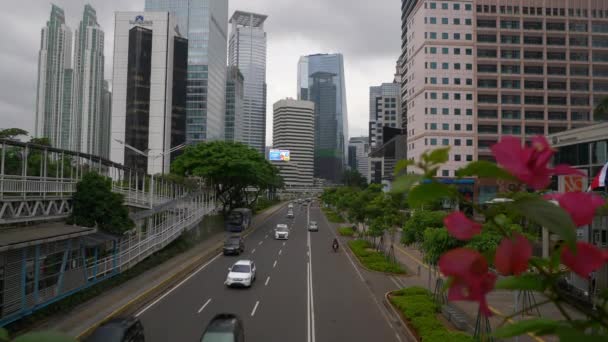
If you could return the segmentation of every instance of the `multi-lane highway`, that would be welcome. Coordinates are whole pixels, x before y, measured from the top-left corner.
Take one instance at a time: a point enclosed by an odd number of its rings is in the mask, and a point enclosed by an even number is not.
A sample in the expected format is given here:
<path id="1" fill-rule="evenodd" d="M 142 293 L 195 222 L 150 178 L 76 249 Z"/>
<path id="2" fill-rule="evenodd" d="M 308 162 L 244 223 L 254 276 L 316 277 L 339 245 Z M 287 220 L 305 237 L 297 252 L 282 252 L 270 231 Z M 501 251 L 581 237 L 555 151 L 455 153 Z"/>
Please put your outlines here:
<path id="1" fill-rule="evenodd" d="M 172 289 L 140 309 L 135 315 L 143 322 L 147 341 L 157 342 L 174 341 L 199 341 L 206 325 L 217 313 L 235 313 L 244 321 L 246 342 L 287 341 L 300 342 L 331 341 L 400 341 L 404 339 L 396 332 L 378 300 L 373 296 L 352 259 L 342 249 L 338 254 L 332 251 L 331 242 L 335 236 L 318 207 L 295 205 L 295 219 L 286 219 L 287 208 L 283 208 L 271 216 L 245 239 L 246 251 L 239 256 L 228 256 L 218 255 Z M 250 289 L 226 288 L 224 282 L 229 267 L 238 259 L 252 259 L 257 265 L 257 280 Z M 273 240 L 273 228 L 279 223 L 288 223 L 291 229 L 288 241 Z M 320 232 L 307 232 L 308 220 L 318 221 Z"/>

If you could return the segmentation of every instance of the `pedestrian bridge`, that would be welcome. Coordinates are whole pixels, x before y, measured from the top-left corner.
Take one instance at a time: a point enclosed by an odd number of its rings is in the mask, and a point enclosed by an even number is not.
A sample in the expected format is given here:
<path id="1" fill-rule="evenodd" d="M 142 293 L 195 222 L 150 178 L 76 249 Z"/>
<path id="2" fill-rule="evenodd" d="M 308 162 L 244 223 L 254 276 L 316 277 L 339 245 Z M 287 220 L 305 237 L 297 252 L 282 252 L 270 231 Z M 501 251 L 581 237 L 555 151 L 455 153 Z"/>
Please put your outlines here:
<path id="1" fill-rule="evenodd" d="M 198 224 L 216 209 L 214 193 L 201 182 L 179 184 L 165 177 L 146 174 L 97 156 L 43 146 L 0 139 L 0 327 L 52 303 L 127 270 L 142 260 L 161 249 Z M 109 234 L 94 227 L 83 227 L 65 224 L 65 220 L 72 212 L 72 199 L 78 183 L 87 172 L 96 172 L 110 178 L 112 191 L 124 195 L 124 203 L 130 208 L 130 215 L 136 225 L 135 229 L 120 236 Z"/>

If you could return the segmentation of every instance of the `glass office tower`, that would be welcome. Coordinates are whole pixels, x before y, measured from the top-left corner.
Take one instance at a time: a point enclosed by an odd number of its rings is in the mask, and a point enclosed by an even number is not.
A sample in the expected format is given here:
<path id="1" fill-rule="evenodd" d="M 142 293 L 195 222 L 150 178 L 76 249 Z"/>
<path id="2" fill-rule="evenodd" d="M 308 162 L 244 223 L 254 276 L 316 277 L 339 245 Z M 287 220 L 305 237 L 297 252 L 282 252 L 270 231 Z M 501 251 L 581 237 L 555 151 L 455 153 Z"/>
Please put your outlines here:
<path id="1" fill-rule="evenodd" d="M 347 147 L 348 127 L 343 58 L 342 54 L 319 54 L 300 57 L 298 68 L 298 99 L 315 102 L 315 177 L 325 179 L 334 183 L 340 183 L 347 160 Z"/>
<path id="2" fill-rule="evenodd" d="M 188 61 L 187 96 L 186 104 L 187 112 L 187 142 L 192 143 L 211 140 L 224 139 L 226 70 L 227 50 L 228 1 L 224 0 L 145 0 L 145 11 L 169 11 L 175 15 L 179 31 L 189 42 Z"/>

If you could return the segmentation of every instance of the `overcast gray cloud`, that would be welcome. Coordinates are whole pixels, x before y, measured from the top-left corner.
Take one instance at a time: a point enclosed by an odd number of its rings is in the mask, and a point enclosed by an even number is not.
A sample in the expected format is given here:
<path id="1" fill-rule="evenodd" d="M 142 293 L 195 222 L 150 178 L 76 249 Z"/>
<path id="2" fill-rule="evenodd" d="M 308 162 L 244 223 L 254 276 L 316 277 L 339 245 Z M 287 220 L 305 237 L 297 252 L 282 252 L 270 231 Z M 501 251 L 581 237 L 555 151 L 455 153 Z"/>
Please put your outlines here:
<path id="1" fill-rule="evenodd" d="M 261 13 L 269 16 L 266 23 L 268 38 L 267 80 L 268 84 L 268 143 L 271 143 L 271 130 L 272 104 L 283 97 L 296 97 L 297 62 L 299 57 L 306 54 L 339 52 L 344 54 L 346 86 L 349 116 L 350 136 L 367 135 L 368 107 L 368 92 L 369 86 L 391 81 L 395 70 L 395 63 L 400 51 L 400 0 L 379 0 L 374 2 L 354 0 L 230 0 L 230 16 L 235 9 Z M 20 127 L 33 131 L 34 119 L 38 51 L 40 42 L 40 30 L 49 18 L 51 2 L 43 0 L 18 0 L 5 2 L 0 17 L 0 47 L 0 127 Z M 113 42 L 113 11 L 143 10 L 144 0 L 55 0 L 55 4 L 65 9 L 67 23 L 74 32 L 78 25 L 85 3 L 90 3 L 97 11 L 99 21 L 105 32 L 106 78 L 111 78 L 111 69 Z"/>

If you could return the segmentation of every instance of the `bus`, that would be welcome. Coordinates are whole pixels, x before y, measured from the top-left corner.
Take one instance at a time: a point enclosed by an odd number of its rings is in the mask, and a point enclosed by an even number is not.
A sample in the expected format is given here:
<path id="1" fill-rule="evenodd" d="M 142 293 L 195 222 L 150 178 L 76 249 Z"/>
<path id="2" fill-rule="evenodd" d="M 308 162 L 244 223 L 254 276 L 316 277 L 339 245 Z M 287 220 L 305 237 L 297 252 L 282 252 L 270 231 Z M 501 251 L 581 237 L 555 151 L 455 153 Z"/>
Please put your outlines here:
<path id="1" fill-rule="evenodd" d="M 251 224 L 252 217 L 252 213 L 251 209 L 245 208 L 236 208 L 229 213 L 225 223 L 226 231 L 231 232 L 241 232 L 247 229 Z"/>

